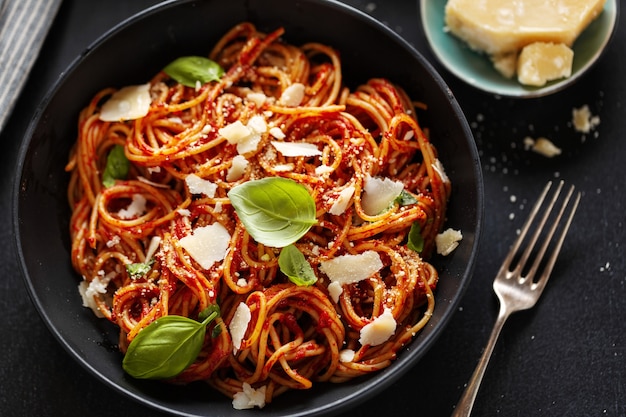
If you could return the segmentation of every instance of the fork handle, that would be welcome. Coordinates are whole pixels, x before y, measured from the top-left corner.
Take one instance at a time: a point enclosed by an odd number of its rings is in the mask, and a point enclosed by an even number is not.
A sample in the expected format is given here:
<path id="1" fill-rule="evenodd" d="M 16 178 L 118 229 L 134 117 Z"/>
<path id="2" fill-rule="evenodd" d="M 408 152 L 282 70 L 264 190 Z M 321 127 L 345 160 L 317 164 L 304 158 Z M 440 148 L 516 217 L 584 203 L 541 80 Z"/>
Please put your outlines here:
<path id="1" fill-rule="evenodd" d="M 501 304 L 498 316 L 495 323 L 490 336 L 475 370 L 466 388 L 458 402 L 451 416 L 452 417 L 466 417 L 470 416 L 481 382 L 493 351 L 504 324 L 509 317 L 510 313 Z"/>

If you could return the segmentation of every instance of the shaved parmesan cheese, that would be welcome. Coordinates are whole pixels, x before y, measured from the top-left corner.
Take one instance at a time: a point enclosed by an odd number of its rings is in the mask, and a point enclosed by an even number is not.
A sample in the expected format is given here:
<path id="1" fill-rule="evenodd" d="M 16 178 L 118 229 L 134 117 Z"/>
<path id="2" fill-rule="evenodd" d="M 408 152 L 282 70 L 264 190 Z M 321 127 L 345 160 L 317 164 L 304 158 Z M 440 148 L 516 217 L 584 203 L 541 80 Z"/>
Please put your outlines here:
<path id="1" fill-rule="evenodd" d="M 139 194 L 133 194 L 131 204 L 126 208 L 120 210 L 117 214 L 119 218 L 124 220 L 136 218 L 145 213 L 147 200 L 143 195 Z"/>
<path id="2" fill-rule="evenodd" d="M 348 349 L 344 349 L 339 352 L 339 358 L 340 362 L 351 362 L 354 360 L 355 352 L 354 350 Z"/>
<path id="3" fill-rule="evenodd" d="M 150 89 L 150 84 L 144 84 L 142 85 L 128 86 L 121 89 L 116 92 L 103 104 L 99 117 L 103 121 L 112 122 L 137 119 L 147 115 L 151 104 Z"/>
<path id="4" fill-rule="evenodd" d="M 361 201 L 362 208 L 367 215 L 373 216 L 378 214 L 389 207 L 392 202 L 398 197 L 404 188 L 404 184 L 399 181 L 394 181 L 388 178 L 375 178 L 367 175 L 363 188 L 364 192 Z"/>
<path id="5" fill-rule="evenodd" d="M 364 346 L 368 345 L 373 346 L 379 345 L 385 342 L 394 334 L 397 324 L 393 315 L 390 309 L 385 308 L 383 314 L 382 314 L 366 325 L 361 329 L 359 342 Z"/>
<path id="6" fill-rule="evenodd" d="M 240 120 L 236 121 L 219 129 L 218 133 L 227 140 L 230 144 L 237 144 L 237 150 L 239 154 L 244 154 L 256 150 L 261 139 L 261 135 L 267 131 L 267 125 L 263 116 L 256 115 L 252 117 L 245 126 Z"/>
<path id="7" fill-rule="evenodd" d="M 295 167 L 293 163 L 288 163 L 286 164 L 278 164 L 273 167 L 273 169 L 277 172 L 288 172 L 293 171 Z"/>
<path id="8" fill-rule="evenodd" d="M 315 172 L 317 175 L 321 175 L 330 173 L 334 171 L 332 167 L 325 165 L 320 165 L 315 168 Z"/>
<path id="9" fill-rule="evenodd" d="M 263 386 L 257 389 L 252 388 L 249 383 L 243 382 L 243 391 L 234 394 L 232 403 L 234 408 L 239 410 L 246 409 L 250 409 L 255 407 L 262 408 L 265 406 L 265 400 L 266 386 Z"/>
<path id="10" fill-rule="evenodd" d="M 261 134 L 267 132 L 267 125 L 265 119 L 261 116 L 257 115 L 252 117 L 249 119 L 247 126 L 251 131 L 252 133 L 257 134 Z"/>
<path id="11" fill-rule="evenodd" d="M 336 303 L 338 303 L 339 302 L 339 298 L 343 292 L 343 288 L 340 282 L 338 281 L 334 281 L 329 284 L 327 288 L 332 300 Z"/>
<path id="12" fill-rule="evenodd" d="M 274 138 L 282 140 L 283 139 L 287 136 L 285 134 L 278 126 L 277 128 L 276 126 L 269 129 L 269 132 Z"/>
<path id="13" fill-rule="evenodd" d="M 226 180 L 229 181 L 236 181 L 243 177 L 246 169 L 249 164 L 248 160 L 242 155 L 237 155 L 232 159 L 232 164 L 227 173 Z"/>
<path id="14" fill-rule="evenodd" d="M 107 287 L 110 281 L 114 276 L 116 272 L 111 272 L 105 276 L 103 270 L 101 276 L 96 276 L 92 281 L 88 282 L 85 280 L 81 281 L 78 287 L 79 293 L 81 295 L 83 306 L 91 309 L 97 317 L 101 318 L 104 317 L 97 304 L 94 297 L 107 292 Z"/>
<path id="15" fill-rule="evenodd" d="M 304 99 L 305 87 L 302 83 L 294 83 L 285 89 L 282 93 L 280 99 L 280 103 L 288 107 L 295 107 L 301 104 L 302 100 Z"/>
<path id="16" fill-rule="evenodd" d="M 251 313 L 249 307 L 245 303 L 241 302 L 238 306 L 232 319 L 229 326 L 229 329 L 233 343 L 234 348 L 232 353 L 236 353 L 240 349 L 242 341 L 244 337 L 247 330 L 248 325 L 251 319 Z"/>
<path id="17" fill-rule="evenodd" d="M 446 256 L 448 255 L 458 247 L 459 243 L 462 239 L 462 235 L 460 231 L 459 231 L 450 228 L 445 231 L 439 234 L 435 237 L 435 241 L 437 250 L 437 253 Z"/>
<path id="18" fill-rule="evenodd" d="M 322 153 L 315 144 L 308 143 L 304 142 L 291 142 L 271 141 L 271 143 L 278 152 L 287 157 L 297 157 L 301 156 L 305 157 L 316 156 L 323 154 Z"/>
<path id="19" fill-rule="evenodd" d="M 235 144 L 240 143 L 243 139 L 247 137 L 251 134 L 250 129 L 239 120 L 223 127 L 218 130 L 219 135 L 223 137 L 231 144 Z"/>
<path id="20" fill-rule="evenodd" d="M 334 215 L 340 215 L 344 213 L 350 203 L 355 191 L 355 186 L 348 186 L 342 190 L 330 209 L 329 212 Z"/>
<path id="21" fill-rule="evenodd" d="M 218 223 L 214 223 L 207 226 L 196 228 L 191 235 L 188 235 L 180 239 L 180 244 L 199 265 L 204 269 L 208 269 L 216 262 L 223 260 L 226 254 L 231 236 L 225 227 Z"/>
<path id="22" fill-rule="evenodd" d="M 440 178 L 442 182 L 446 183 L 450 182 L 448 177 L 443 166 L 439 159 L 435 159 L 435 161 L 432 165 L 433 169 L 436 171 Z"/>
<path id="23" fill-rule="evenodd" d="M 258 106 L 256 107 L 261 107 L 265 102 L 267 98 L 267 97 L 264 93 L 260 92 L 251 92 L 246 95 L 246 99 L 247 99 L 253 102 Z"/>
<path id="24" fill-rule="evenodd" d="M 357 282 L 366 279 L 370 277 L 384 267 L 379 254 L 374 251 L 370 250 L 356 255 L 349 254 L 338 256 L 330 260 L 321 262 L 320 266 L 320 270 L 328 276 L 331 281 L 343 284 L 348 284 Z"/>
<path id="25" fill-rule="evenodd" d="M 151 240 L 145 256 L 146 261 L 148 261 L 153 257 L 157 250 L 161 241 L 161 237 L 159 236 L 154 236 Z"/>
<path id="26" fill-rule="evenodd" d="M 191 194 L 203 194 L 210 198 L 214 197 L 217 189 L 217 185 L 207 180 L 201 178 L 195 174 L 190 174 L 184 179 Z"/>

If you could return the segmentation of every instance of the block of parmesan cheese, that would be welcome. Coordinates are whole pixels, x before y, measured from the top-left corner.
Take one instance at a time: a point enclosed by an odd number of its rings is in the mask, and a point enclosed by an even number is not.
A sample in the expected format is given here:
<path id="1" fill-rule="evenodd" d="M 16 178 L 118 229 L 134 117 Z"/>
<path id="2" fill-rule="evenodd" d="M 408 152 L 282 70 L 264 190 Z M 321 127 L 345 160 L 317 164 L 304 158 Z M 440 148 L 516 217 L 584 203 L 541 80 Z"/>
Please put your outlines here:
<path id="1" fill-rule="evenodd" d="M 606 0 L 448 0 L 445 10 L 445 23 L 449 31 L 464 41 L 473 49 L 485 52 L 490 55 L 498 55 L 518 51 L 530 43 L 541 42 L 562 43 L 570 47 L 579 35 L 602 11 Z"/>
<path id="2" fill-rule="evenodd" d="M 565 78 L 571 76 L 574 51 L 564 44 L 559 44 L 540 42 L 535 42 L 524 47 L 519 55 L 517 63 L 517 71 L 518 81 L 522 84 L 534 86 L 543 86 L 549 81 Z"/>

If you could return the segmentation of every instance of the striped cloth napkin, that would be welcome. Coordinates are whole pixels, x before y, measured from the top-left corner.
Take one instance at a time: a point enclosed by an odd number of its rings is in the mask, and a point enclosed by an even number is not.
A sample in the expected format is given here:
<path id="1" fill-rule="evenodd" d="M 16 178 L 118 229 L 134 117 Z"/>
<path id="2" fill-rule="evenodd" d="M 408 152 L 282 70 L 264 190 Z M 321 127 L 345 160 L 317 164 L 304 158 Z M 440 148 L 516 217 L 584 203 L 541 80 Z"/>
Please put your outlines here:
<path id="1" fill-rule="evenodd" d="M 25 83 L 29 73 L 40 51 L 46 35 L 59 8 L 62 0 L 0 0 L 0 130 L 2 130 Z"/>

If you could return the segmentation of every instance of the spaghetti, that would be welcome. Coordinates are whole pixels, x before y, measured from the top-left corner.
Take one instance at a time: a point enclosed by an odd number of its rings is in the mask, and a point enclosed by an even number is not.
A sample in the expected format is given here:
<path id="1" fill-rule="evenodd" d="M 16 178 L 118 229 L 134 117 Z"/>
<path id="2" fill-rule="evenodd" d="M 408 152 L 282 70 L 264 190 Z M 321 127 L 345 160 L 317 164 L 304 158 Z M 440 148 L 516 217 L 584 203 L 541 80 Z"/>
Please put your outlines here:
<path id="1" fill-rule="evenodd" d="M 442 227 L 450 186 L 433 146 L 417 121 L 414 105 L 400 88 L 379 77 L 351 91 L 343 84 L 339 54 L 330 47 L 312 42 L 299 47 L 282 42 L 282 30 L 262 34 L 251 23 L 242 23 L 227 32 L 208 56 L 226 71 L 219 80 L 188 88 L 161 71 L 149 82 L 150 102 L 148 114 L 133 120 L 110 122 L 100 120 L 102 104 L 116 91 L 108 88 L 98 93 L 80 114 L 78 138 L 66 169 L 72 174 L 67 193 L 71 209 L 72 266 L 82 276 L 87 298 L 95 312 L 120 327 L 119 347 L 123 353 L 139 331 L 161 317 L 172 314 L 193 318 L 210 305 L 218 303 L 222 314 L 213 325 L 222 332 L 208 332 L 197 360 L 172 380 L 177 383 L 204 380 L 231 398 L 246 388 L 262 388 L 265 402 L 290 389 L 305 389 L 320 381 L 340 382 L 383 369 L 391 363 L 399 349 L 424 327 L 433 312 L 437 271 L 425 261 L 433 251 L 435 237 Z M 305 186 L 315 201 L 317 223 L 294 245 L 303 253 L 318 279 L 314 285 L 300 286 L 288 281 L 277 264 L 280 249 L 257 243 L 242 224 L 226 194 L 236 185 L 265 177 L 284 177 Z M 223 258 L 205 268 L 184 249 L 181 240 L 199 228 L 219 223 L 229 233 L 228 248 Z M 382 265 L 363 280 L 340 284 L 338 294 L 328 290 L 332 280 L 323 272 L 325 261 L 373 253 Z M 367 208 L 368 183 L 399 183 L 408 202 L 395 198 L 381 211 L 373 212 Z M 126 176 L 105 188 L 101 176 L 113 147 L 122 146 L 130 167 Z M 251 120 L 262 120 L 268 128 L 258 130 L 251 147 L 247 150 L 225 137 L 225 128 L 238 122 L 249 128 Z M 385 314 L 396 326 L 386 341 L 363 343 L 363 328 Z M 244 302 L 251 315 L 236 349 L 231 326 L 238 307 Z M 304 144 L 315 151 L 313 156 L 282 153 L 274 142 Z M 424 243 L 421 253 L 406 247 L 410 231 L 415 224 Z M 213 184 L 214 192 L 204 194 L 190 189 L 191 174 L 205 184 Z M 143 274 L 129 274 L 128 264 L 148 265 Z"/>

